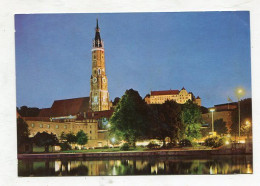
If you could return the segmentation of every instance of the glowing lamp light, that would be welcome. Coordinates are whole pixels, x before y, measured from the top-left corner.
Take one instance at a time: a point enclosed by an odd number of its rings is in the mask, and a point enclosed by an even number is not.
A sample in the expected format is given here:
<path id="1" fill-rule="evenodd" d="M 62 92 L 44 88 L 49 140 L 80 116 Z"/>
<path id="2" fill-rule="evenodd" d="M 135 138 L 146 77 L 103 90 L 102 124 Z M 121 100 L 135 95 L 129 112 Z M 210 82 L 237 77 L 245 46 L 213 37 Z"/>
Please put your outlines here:
<path id="1" fill-rule="evenodd" d="M 111 138 L 111 142 L 114 143 L 115 142 L 115 138 L 113 138 L 115 137 Z"/>
<path id="2" fill-rule="evenodd" d="M 226 141 L 225 144 L 228 145 L 229 145 L 229 141 Z"/>
<path id="3" fill-rule="evenodd" d="M 245 89 L 241 87 L 239 87 L 235 89 L 235 93 L 238 98 L 239 99 L 245 95 Z"/>
<path id="4" fill-rule="evenodd" d="M 209 109 L 210 112 L 214 112 L 215 110 L 215 108 L 213 108 Z"/>

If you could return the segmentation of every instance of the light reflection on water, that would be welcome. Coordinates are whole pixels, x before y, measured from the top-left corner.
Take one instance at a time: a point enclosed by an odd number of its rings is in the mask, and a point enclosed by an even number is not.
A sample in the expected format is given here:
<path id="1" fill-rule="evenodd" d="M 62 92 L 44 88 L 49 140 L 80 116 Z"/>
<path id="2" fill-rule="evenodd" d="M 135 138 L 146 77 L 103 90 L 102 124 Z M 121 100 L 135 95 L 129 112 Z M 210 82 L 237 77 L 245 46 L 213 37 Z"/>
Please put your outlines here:
<path id="1" fill-rule="evenodd" d="M 21 176 L 104 176 L 127 175 L 170 175 L 193 174 L 250 174 L 253 172 L 252 165 L 252 155 L 227 155 L 225 156 L 195 157 L 141 157 L 135 158 L 131 157 L 125 158 L 84 159 L 80 158 L 72 159 L 26 159 L 18 161 L 18 175 Z"/>

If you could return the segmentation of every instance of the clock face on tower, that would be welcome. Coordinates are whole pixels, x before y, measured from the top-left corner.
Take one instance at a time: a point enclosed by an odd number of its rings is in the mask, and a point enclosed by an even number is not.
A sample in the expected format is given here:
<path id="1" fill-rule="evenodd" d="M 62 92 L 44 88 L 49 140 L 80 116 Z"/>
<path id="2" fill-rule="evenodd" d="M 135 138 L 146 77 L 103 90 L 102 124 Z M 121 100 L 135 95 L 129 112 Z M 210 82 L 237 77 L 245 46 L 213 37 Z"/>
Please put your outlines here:
<path id="1" fill-rule="evenodd" d="M 93 83 L 96 83 L 97 82 L 97 78 L 95 76 L 93 79 Z"/>

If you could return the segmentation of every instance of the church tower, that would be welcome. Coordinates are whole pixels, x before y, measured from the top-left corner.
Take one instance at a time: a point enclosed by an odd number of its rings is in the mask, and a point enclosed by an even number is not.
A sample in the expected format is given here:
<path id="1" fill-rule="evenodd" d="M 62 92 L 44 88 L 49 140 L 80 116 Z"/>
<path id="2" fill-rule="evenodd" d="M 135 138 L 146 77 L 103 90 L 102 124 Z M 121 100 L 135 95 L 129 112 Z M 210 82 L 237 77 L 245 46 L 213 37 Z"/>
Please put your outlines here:
<path id="1" fill-rule="evenodd" d="M 95 37 L 93 40 L 92 57 L 92 73 L 90 81 L 90 106 L 92 111 L 96 111 L 109 110 L 110 108 L 109 101 L 109 97 L 107 81 L 106 73 L 105 68 L 104 44 L 105 43 L 101 39 L 100 34 L 100 30 L 98 24 L 98 19 L 95 31 Z"/>

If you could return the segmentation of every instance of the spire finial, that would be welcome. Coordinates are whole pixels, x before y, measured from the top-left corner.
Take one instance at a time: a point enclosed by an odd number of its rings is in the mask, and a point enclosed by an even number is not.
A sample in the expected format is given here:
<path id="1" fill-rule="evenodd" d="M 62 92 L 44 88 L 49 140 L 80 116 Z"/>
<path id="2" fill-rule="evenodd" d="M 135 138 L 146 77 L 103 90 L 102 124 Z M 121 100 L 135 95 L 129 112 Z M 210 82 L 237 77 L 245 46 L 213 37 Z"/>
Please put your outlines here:
<path id="1" fill-rule="evenodd" d="M 99 29 L 98 22 L 98 17 L 96 20 L 96 29 Z"/>

